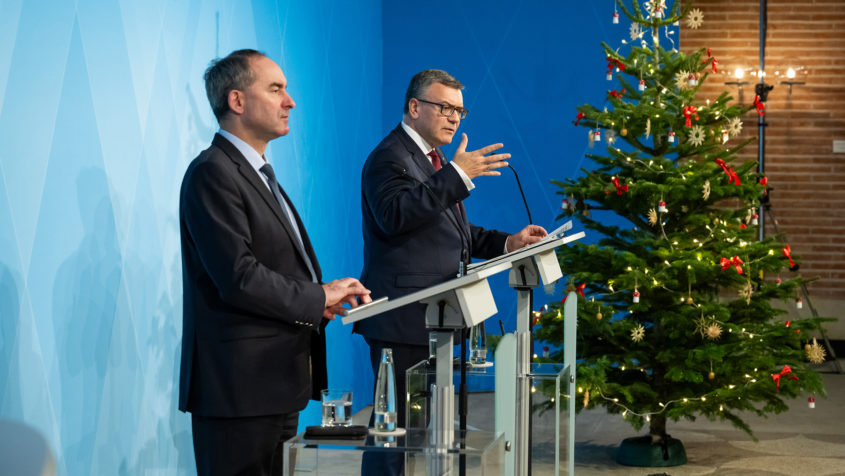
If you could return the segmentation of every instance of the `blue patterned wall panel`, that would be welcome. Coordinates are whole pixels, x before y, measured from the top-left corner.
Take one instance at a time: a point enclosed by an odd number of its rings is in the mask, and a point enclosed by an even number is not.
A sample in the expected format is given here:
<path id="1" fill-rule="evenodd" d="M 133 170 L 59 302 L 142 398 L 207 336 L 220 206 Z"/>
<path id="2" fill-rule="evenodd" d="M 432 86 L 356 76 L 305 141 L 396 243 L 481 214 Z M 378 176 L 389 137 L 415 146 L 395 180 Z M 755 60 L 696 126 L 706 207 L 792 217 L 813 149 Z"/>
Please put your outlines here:
<path id="1" fill-rule="evenodd" d="M 327 278 L 358 275 L 361 263 L 358 173 L 368 147 L 378 139 L 381 120 L 381 2 L 320 2 L 130 1 L 28 2 L 0 1 L 0 202 L 0 417 L 24 421 L 44 433 L 57 455 L 60 474 L 192 474 L 193 466 L 189 416 L 175 410 L 181 331 L 181 270 L 178 229 L 178 192 L 185 166 L 209 143 L 217 126 L 206 101 L 201 76 L 210 59 L 238 48 L 259 48 L 284 67 L 297 108 L 293 111 L 291 135 L 275 142 L 267 152 L 309 229 Z M 368 403 L 373 381 L 361 346 L 338 321 L 329 327 L 331 383 L 355 389 L 357 409 Z M 319 407 L 312 404 L 302 416 L 301 426 L 319 421 Z"/>

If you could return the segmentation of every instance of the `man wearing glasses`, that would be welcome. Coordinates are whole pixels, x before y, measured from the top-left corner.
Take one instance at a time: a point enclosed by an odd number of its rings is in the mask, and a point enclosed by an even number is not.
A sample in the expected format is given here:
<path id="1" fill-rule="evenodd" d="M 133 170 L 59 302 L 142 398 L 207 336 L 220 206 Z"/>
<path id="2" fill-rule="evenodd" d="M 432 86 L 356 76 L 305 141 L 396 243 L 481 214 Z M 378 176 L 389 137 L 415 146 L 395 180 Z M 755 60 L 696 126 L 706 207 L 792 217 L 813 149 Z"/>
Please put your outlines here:
<path id="1" fill-rule="evenodd" d="M 454 278 L 470 257 L 488 259 L 539 241 L 547 234 L 542 227 L 529 225 L 514 236 L 469 224 L 462 201 L 474 187 L 472 180 L 478 177 L 501 175 L 496 169 L 507 166 L 508 153 L 491 153 L 504 147 L 500 142 L 472 151 L 466 150 L 468 140 L 465 133 L 451 161 L 446 161 L 439 147 L 450 143 L 467 111 L 463 107 L 462 84 L 443 70 L 424 70 L 412 78 L 405 96 L 403 121 L 371 152 L 362 170 L 362 203 L 364 250 L 364 265 L 360 281 L 371 291 L 373 298 L 387 296 L 392 299 Z M 382 348 L 392 348 L 396 374 L 399 427 L 404 427 L 405 407 L 405 370 L 429 357 L 428 334 L 424 321 L 425 307 L 416 303 L 355 323 L 354 332 L 361 334 L 369 345 L 373 370 L 376 375 Z M 401 460 L 391 461 L 364 457 L 363 474 L 402 474 Z"/>

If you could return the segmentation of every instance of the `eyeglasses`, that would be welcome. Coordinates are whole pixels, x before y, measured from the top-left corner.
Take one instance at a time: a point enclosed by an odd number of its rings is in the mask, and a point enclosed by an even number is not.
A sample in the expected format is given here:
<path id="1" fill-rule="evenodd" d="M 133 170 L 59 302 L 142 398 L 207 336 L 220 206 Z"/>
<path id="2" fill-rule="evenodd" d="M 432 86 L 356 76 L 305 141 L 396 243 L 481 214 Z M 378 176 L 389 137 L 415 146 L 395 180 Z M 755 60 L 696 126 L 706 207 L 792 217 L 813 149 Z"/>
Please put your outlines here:
<path id="1" fill-rule="evenodd" d="M 465 119 L 468 113 L 468 110 L 461 107 L 454 106 L 444 103 L 438 103 L 425 100 L 418 98 L 414 98 L 421 102 L 437 106 L 439 106 L 441 115 L 446 117 L 450 117 L 457 111 L 459 114 L 460 119 Z"/>

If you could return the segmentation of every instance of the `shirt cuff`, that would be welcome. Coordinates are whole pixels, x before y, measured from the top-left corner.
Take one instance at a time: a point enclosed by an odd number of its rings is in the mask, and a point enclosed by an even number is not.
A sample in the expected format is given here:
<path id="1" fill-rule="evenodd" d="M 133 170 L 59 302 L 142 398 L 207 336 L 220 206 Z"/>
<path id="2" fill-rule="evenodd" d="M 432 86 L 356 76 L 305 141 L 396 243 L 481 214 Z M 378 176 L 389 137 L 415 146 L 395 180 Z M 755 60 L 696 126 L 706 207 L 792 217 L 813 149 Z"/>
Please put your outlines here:
<path id="1" fill-rule="evenodd" d="M 475 187 L 473 183 L 469 177 L 458 165 L 453 162 L 449 162 L 449 165 L 453 166 L 458 173 L 464 183 L 466 187 L 467 191 L 472 191 Z"/>

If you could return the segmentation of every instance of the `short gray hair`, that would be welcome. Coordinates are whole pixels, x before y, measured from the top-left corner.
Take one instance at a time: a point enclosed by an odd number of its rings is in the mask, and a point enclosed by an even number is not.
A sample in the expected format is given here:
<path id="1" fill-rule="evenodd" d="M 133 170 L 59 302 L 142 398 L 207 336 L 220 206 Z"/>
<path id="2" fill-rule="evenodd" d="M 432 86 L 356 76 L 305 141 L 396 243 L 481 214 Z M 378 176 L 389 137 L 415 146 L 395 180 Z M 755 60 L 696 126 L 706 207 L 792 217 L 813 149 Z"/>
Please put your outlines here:
<path id="1" fill-rule="evenodd" d="M 217 58 L 210 63 L 203 76 L 205 84 L 206 93 L 213 112 L 218 122 L 229 112 L 228 97 L 230 90 L 244 90 L 255 81 L 255 75 L 249 63 L 249 58 L 266 55 L 259 51 L 251 49 L 240 49 L 232 52 L 224 58 Z"/>
<path id="2" fill-rule="evenodd" d="M 439 83 L 451 88 L 460 90 L 464 89 L 464 85 L 448 73 L 442 70 L 434 69 L 428 69 L 420 72 L 413 76 L 406 92 L 403 112 L 407 114 L 409 111 L 409 102 L 411 98 L 416 98 L 429 88 L 433 83 Z"/>

